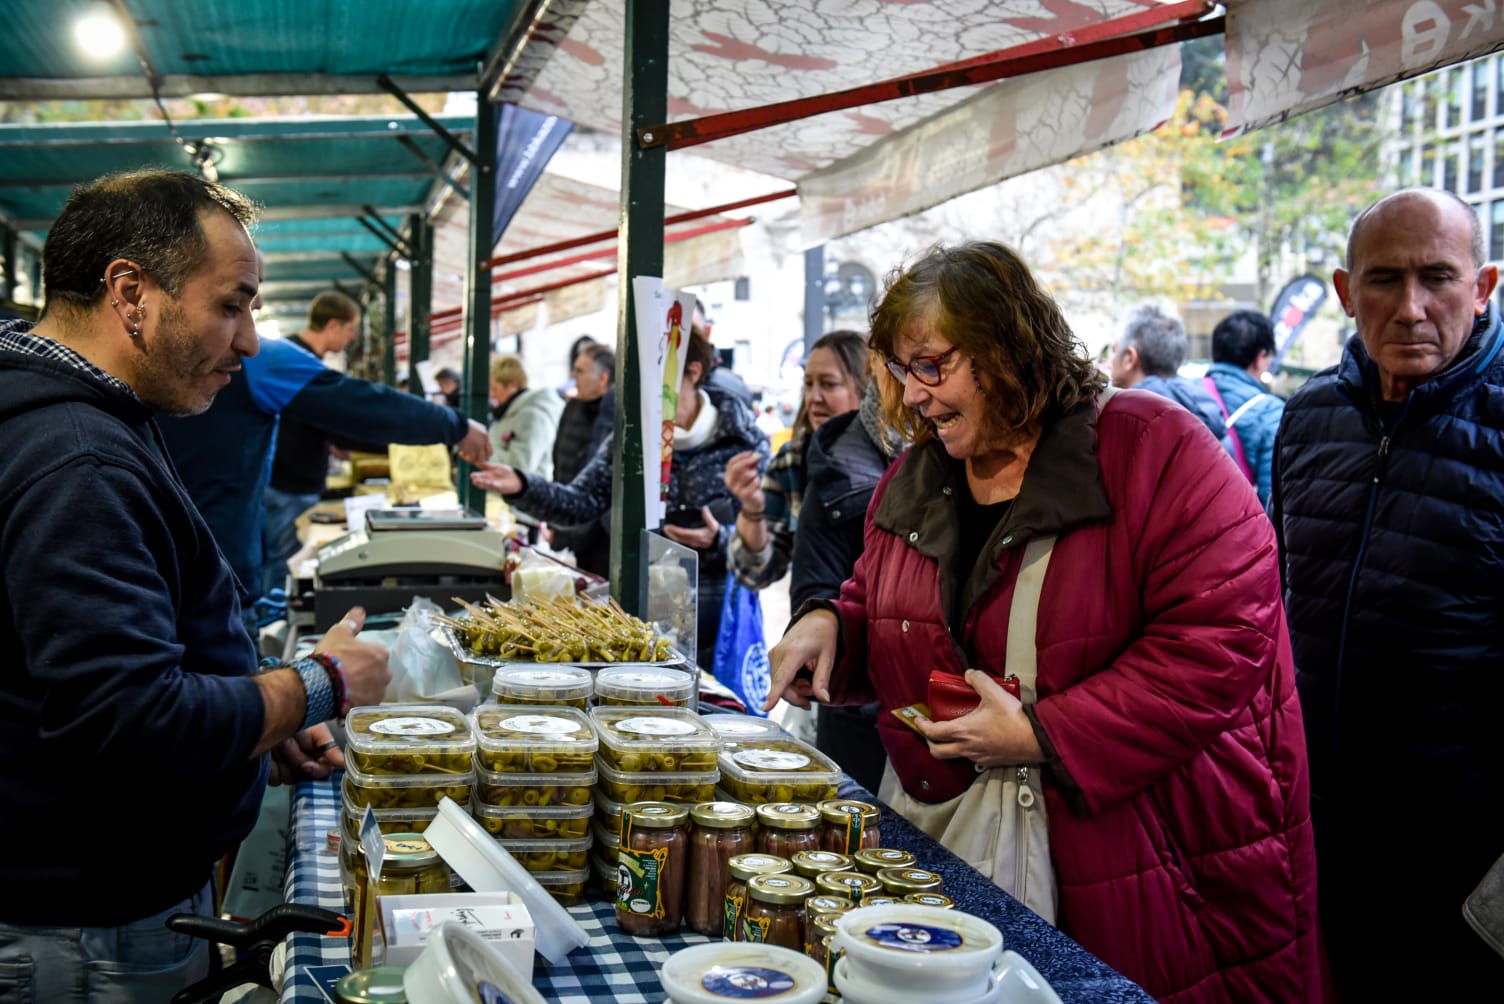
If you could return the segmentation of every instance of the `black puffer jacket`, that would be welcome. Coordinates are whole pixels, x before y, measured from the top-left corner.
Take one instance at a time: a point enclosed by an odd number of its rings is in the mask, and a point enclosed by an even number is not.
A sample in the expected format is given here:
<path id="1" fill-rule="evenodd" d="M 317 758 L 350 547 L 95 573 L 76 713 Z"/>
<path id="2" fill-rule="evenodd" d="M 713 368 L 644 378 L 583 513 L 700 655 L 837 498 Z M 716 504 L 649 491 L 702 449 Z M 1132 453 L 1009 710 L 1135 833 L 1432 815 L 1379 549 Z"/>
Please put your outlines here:
<path id="1" fill-rule="evenodd" d="M 1455 364 L 1393 406 L 1380 405 L 1377 370 L 1358 337 L 1350 339 L 1339 366 L 1318 374 L 1288 402 L 1277 440 L 1271 513 L 1279 538 L 1285 594 L 1311 760 L 1313 795 L 1338 801 L 1409 792 L 1429 804 L 1497 806 L 1504 797 L 1504 762 L 1496 723 L 1504 693 L 1504 340 L 1493 308 L 1478 323 Z"/>

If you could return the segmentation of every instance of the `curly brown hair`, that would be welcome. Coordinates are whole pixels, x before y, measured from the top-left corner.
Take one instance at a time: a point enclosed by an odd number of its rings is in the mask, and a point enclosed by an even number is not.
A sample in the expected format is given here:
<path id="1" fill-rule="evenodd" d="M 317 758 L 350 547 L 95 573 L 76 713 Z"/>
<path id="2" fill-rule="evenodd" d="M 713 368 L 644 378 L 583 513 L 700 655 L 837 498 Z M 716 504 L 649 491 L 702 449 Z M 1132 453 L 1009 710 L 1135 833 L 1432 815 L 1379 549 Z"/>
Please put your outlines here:
<path id="1" fill-rule="evenodd" d="M 1057 305 L 1014 251 L 999 242 L 976 241 L 950 247 L 936 244 L 912 265 L 896 267 L 887 277 L 884 294 L 871 312 L 869 346 L 885 359 L 893 359 L 897 344 L 913 322 L 927 322 L 969 359 L 971 374 L 990 403 L 983 432 L 998 442 L 1015 443 L 1037 436 L 1049 422 L 1099 394 L 1107 379 L 1090 360 Z M 879 381 L 886 421 L 916 444 L 934 437 L 932 424 L 903 404 L 903 385 L 890 377 Z"/>

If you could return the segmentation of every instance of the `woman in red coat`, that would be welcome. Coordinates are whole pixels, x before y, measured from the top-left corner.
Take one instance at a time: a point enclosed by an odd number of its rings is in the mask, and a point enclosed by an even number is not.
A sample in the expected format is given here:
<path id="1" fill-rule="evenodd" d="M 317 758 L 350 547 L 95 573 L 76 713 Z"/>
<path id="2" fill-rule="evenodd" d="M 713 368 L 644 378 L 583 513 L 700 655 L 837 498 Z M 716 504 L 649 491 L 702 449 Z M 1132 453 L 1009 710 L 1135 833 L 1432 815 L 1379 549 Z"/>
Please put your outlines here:
<path id="1" fill-rule="evenodd" d="M 916 444 L 889 469 L 868 508 L 864 555 L 836 602 L 811 603 L 772 654 L 773 701 L 878 702 L 889 712 L 928 700 L 932 673 L 976 692 L 977 710 L 946 721 L 879 716 L 891 767 L 880 795 L 1090 950 L 1165 1002 L 1322 1000 L 1306 751 L 1280 594 L 1273 531 L 1246 479 L 1197 418 L 1169 400 L 1134 390 L 1110 395 L 1056 306 L 1015 253 L 998 243 L 935 250 L 892 281 L 873 315 L 871 343 L 895 378 L 884 394 L 888 420 Z M 1042 877 L 1027 870 L 1011 810 L 998 814 L 998 799 L 1019 797 L 1020 785 L 1042 791 L 1050 853 Z M 1023 702 L 998 683 L 1018 670 L 1024 674 Z"/>

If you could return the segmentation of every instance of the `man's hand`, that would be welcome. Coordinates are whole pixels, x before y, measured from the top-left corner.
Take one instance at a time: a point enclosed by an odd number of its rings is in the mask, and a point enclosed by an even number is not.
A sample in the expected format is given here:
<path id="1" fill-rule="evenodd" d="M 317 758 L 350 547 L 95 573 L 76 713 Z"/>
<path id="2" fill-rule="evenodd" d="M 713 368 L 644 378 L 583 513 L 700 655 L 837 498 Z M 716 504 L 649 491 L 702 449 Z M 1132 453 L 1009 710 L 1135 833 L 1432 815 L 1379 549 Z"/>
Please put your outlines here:
<path id="1" fill-rule="evenodd" d="M 667 525 L 663 527 L 664 535 L 674 542 L 699 550 L 706 550 L 714 547 L 718 541 L 720 525 L 707 505 L 701 511 L 704 522 L 700 527 L 690 528 Z"/>
<path id="2" fill-rule="evenodd" d="M 966 672 L 965 679 L 979 695 L 982 704 L 968 714 L 950 721 L 936 722 L 921 718 L 914 721 L 915 728 L 928 740 L 930 754 L 938 759 L 962 758 L 986 768 L 1041 762 L 1045 757 L 1021 702 L 986 673 L 972 669 Z"/>
<path id="3" fill-rule="evenodd" d="M 334 769 L 344 766 L 344 757 L 326 724 L 317 724 L 279 743 L 270 750 L 271 764 L 269 781 L 270 785 L 293 784 L 303 780 L 318 780 L 328 777 Z"/>
<path id="4" fill-rule="evenodd" d="M 829 701 L 829 682 L 834 662 L 840 625 L 834 612 L 826 609 L 815 609 L 799 619 L 769 653 L 771 676 L 769 695 L 762 710 L 769 711 L 782 699 L 797 707 L 808 709 L 810 696 L 822 701 Z M 812 680 L 797 675 L 802 670 L 812 670 Z"/>
<path id="5" fill-rule="evenodd" d="M 457 451 L 462 459 L 476 466 L 489 458 L 492 453 L 492 445 L 486 427 L 474 419 L 468 419 L 468 432 L 456 446 Z"/>
<path id="6" fill-rule="evenodd" d="M 470 476 L 472 484 L 481 489 L 505 495 L 513 495 L 521 492 L 523 488 L 522 479 L 511 466 L 480 463 Z"/>
<path id="7" fill-rule="evenodd" d="M 391 678 L 388 662 L 389 654 L 385 647 L 376 643 L 359 641 L 356 637 L 364 625 L 365 611 L 360 607 L 354 607 L 337 623 L 327 630 L 314 650 L 338 658 L 345 681 L 348 699 L 351 707 L 376 705 L 381 703 Z"/>

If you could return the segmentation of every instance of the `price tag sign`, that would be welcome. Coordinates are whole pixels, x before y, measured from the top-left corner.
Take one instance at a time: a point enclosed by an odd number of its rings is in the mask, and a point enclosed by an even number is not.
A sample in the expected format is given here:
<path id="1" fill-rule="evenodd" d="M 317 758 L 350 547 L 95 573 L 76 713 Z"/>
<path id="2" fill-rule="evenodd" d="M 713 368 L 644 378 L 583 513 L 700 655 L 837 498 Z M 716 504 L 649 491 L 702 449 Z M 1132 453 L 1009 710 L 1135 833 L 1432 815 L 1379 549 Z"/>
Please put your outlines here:
<path id="1" fill-rule="evenodd" d="M 384 834 L 380 830 L 371 807 L 366 806 L 359 827 L 359 839 L 367 860 L 367 868 L 372 884 L 379 882 L 385 850 Z"/>

